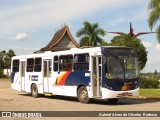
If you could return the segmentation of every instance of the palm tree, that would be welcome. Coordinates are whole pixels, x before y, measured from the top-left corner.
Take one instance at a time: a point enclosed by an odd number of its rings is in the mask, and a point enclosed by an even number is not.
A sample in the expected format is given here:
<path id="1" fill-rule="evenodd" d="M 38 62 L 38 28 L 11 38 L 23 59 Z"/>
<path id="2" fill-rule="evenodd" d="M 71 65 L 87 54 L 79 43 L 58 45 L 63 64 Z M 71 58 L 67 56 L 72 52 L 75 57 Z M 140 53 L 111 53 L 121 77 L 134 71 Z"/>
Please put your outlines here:
<path id="1" fill-rule="evenodd" d="M 105 35 L 105 31 L 101 28 L 100 29 L 98 23 L 96 23 L 92 24 L 86 21 L 84 23 L 83 21 L 84 28 L 81 28 L 77 33 L 77 37 L 81 37 L 80 44 L 80 46 L 97 46 L 97 45 L 102 43 L 103 41 L 103 39 L 99 36 L 103 36 Z"/>
<path id="2" fill-rule="evenodd" d="M 148 6 L 149 14 L 149 18 L 148 23 L 151 30 L 153 29 L 153 28 L 160 19 L 160 0 L 151 0 Z M 156 29 L 157 35 L 157 39 L 160 44 L 160 25 L 158 25 Z"/>

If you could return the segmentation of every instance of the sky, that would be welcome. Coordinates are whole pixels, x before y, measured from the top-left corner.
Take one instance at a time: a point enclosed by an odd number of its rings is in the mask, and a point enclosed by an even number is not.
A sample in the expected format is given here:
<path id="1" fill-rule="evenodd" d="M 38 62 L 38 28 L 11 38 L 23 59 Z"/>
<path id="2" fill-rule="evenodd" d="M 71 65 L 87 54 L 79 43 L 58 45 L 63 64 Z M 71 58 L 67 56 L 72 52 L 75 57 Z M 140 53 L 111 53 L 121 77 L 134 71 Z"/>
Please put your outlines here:
<path id="1" fill-rule="evenodd" d="M 72 35 L 77 42 L 79 42 L 80 38 L 77 38 L 76 35 L 77 31 L 83 27 L 83 22 L 87 21 L 91 23 L 98 23 L 100 27 L 107 31 L 115 31 L 127 33 L 129 32 L 129 25 L 131 21 L 135 33 L 142 32 L 147 32 L 151 31 L 148 25 L 148 18 L 149 12 L 147 9 L 148 4 L 151 0 L 0 0 L 0 51 L 3 50 L 13 49 L 17 55 L 21 55 L 30 54 L 39 49 L 46 46 L 52 38 L 55 32 L 63 26 L 68 25 Z M 160 45 L 156 38 L 156 34 L 146 34 L 138 37 L 142 42 L 146 48 L 148 55 L 148 60 L 145 67 L 142 72 L 153 72 L 156 70 L 160 73 L 160 63 L 159 65 L 160 57 Z M 107 33 L 103 38 L 108 44 L 114 36 L 118 36 L 115 34 Z M 152 31 L 155 31 L 156 27 L 155 25 Z"/>

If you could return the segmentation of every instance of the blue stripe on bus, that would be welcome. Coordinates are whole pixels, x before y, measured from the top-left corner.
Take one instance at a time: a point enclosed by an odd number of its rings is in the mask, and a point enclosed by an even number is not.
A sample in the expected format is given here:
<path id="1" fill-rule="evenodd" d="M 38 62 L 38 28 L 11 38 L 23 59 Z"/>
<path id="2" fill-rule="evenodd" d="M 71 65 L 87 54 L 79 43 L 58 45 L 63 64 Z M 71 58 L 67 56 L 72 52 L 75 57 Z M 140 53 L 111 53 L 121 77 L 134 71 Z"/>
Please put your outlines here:
<path id="1" fill-rule="evenodd" d="M 90 81 L 90 76 L 85 76 L 86 73 L 91 73 L 87 71 L 81 71 L 79 72 L 71 72 L 68 76 L 65 82 L 65 85 L 72 86 L 70 85 L 74 86 L 75 84 L 75 86 L 82 85 L 88 86 Z"/>
<path id="2" fill-rule="evenodd" d="M 14 82 L 15 73 L 13 71 L 11 74 L 11 83 L 15 83 Z"/>

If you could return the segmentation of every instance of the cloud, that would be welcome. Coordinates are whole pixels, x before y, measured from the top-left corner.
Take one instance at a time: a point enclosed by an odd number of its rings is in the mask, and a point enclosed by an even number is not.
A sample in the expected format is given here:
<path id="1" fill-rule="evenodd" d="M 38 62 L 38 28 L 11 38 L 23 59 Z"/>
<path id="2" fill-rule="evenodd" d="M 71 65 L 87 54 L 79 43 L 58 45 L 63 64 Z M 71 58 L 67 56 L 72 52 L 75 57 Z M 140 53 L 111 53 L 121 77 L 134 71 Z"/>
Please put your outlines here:
<path id="1" fill-rule="evenodd" d="M 155 70 L 156 69 L 159 73 L 160 69 L 159 70 L 160 66 L 159 63 L 160 59 L 148 59 L 147 64 L 146 63 L 144 70 L 143 68 L 142 72 L 154 72 Z"/>
<path id="2" fill-rule="evenodd" d="M 19 33 L 18 33 L 14 36 L 4 35 L 0 35 L 0 39 L 13 40 L 21 41 L 22 40 L 27 39 L 31 36 L 27 33 L 25 32 L 21 32 Z"/>
<path id="3" fill-rule="evenodd" d="M 3 39 L 7 36 L 4 35 L 0 35 L 0 39 Z"/>
<path id="4" fill-rule="evenodd" d="M 116 16 L 118 17 L 113 19 L 115 20 L 113 20 L 108 23 L 112 26 L 115 26 L 119 24 L 125 23 L 129 21 L 135 21 L 133 22 L 138 21 L 144 21 L 145 19 L 145 22 L 148 16 L 147 13 L 147 5 L 148 5 L 146 1 L 144 0 L 140 0 L 142 1 L 135 1 L 134 6 L 137 6 L 137 8 L 132 10 L 132 8 L 129 9 L 131 10 L 124 13 L 120 13 L 122 14 L 120 16 Z M 138 6 L 141 6 L 139 9 Z M 132 4 L 131 2 L 130 4 Z M 142 5 L 143 3 L 143 7 Z"/>
<path id="5" fill-rule="evenodd" d="M 133 22 L 138 21 L 140 21 L 145 20 L 145 22 L 147 18 L 147 14 L 144 9 L 143 10 L 139 10 L 132 12 L 128 13 L 131 15 L 125 14 L 127 15 L 122 15 L 120 18 L 118 15 L 118 18 L 116 18 L 113 20 L 109 22 L 108 22 L 110 26 L 114 26 L 128 22 L 130 20 L 131 21 L 135 21 Z"/>
<path id="6" fill-rule="evenodd" d="M 142 1 L 134 0 L 136 1 L 126 0 L 121 1 L 115 0 L 110 1 L 108 0 L 103 0 L 99 1 L 93 0 L 78 0 L 80 1 L 74 0 L 58 0 L 60 1 L 54 0 L 47 0 L 47 2 L 43 0 L 36 0 L 33 2 L 24 2 L 24 1 L 12 6 L 11 8 L 7 7 L 1 7 L 0 5 L 0 19 L 1 27 L 0 32 L 3 32 L 4 30 L 9 32 L 13 32 L 13 30 L 19 30 L 23 29 L 23 31 L 27 29 L 32 29 L 32 28 L 44 26 L 49 25 L 54 25 L 66 22 L 67 21 L 77 19 L 88 15 L 100 10 L 107 9 L 106 13 L 107 12 L 108 12 L 112 9 L 116 9 L 121 7 L 130 5 L 141 2 Z"/>
<path id="7" fill-rule="evenodd" d="M 157 52 L 158 51 L 160 51 L 160 44 L 156 45 Z"/>
<path id="8" fill-rule="evenodd" d="M 34 48 L 27 47 L 23 48 L 18 48 L 22 51 L 23 51 L 21 54 L 24 55 L 24 53 L 23 52 L 25 52 L 25 54 L 29 54 L 33 53 L 35 51 L 39 50 L 39 48 Z"/>
<path id="9" fill-rule="evenodd" d="M 20 41 L 21 40 L 25 40 L 23 39 L 29 38 L 29 34 L 28 34 L 24 32 L 20 32 L 22 33 L 18 33 L 14 38 L 16 40 Z"/>
<path id="10" fill-rule="evenodd" d="M 126 20 L 127 22 L 126 18 L 122 17 L 118 17 L 120 18 L 110 21 L 109 24 L 112 26 L 114 26 L 118 24 L 124 23 Z"/>
<path id="11" fill-rule="evenodd" d="M 132 18 L 134 22 L 135 21 L 140 21 L 145 20 L 146 22 L 148 15 L 147 17 L 147 12 L 146 11 L 148 10 L 144 9 L 139 11 L 138 11 L 134 14 Z"/>
<path id="12" fill-rule="evenodd" d="M 147 64 L 159 64 L 160 58 L 153 56 L 155 57 L 152 57 L 147 60 Z"/>
<path id="13" fill-rule="evenodd" d="M 142 42 L 145 47 L 148 48 L 153 48 L 155 50 L 160 51 L 160 44 L 154 44 L 150 42 L 143 42 L 145 41 Z"/>
<path id="14" fill-rule="evenodd" d="M 153 46 L 153 44 L 149 42 L 143 42 L 145 41 L 142 42 L 145 47 L 149 48 Z"/>
<path id="15" fill-rule="evenodd" d="M 134 15 L 130 17 L 134 20 L 132 21 L 143 21 L 141 20 L 145 21 L 144 20 L 146 21 L 148 17 L 147 10 L 148 3 L 146 1 L 145 3 L 147 4 L 145 4 L 138 9 L 131 12 L 133 13 L 130 13 Z"/>
<path id="16" fill-rule="evenodd" d="M 24 50 L 23 51 L 27 52 L 32 50 L 33 49 L 27 47 L 22 49 Z"/>

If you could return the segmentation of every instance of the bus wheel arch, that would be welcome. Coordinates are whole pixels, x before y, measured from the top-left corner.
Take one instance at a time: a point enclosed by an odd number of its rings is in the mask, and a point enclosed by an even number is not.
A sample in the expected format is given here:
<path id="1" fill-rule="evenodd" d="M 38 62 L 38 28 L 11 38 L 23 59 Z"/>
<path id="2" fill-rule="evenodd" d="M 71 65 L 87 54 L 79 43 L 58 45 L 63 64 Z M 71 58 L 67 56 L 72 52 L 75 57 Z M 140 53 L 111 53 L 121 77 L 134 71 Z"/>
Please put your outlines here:
<path id="1" fill-rule="evenodd" d="M 87 89 L 84 85 L 80 85 L 79 87 L 78 85 L 77 92 L 77 96 L 78 100 L 82 103 L 86 103 L 86 104 L 90 102 L 91 99 L 89 98 Z"/>
<path id="2" fill-rule="evenodd" d="M 31 86 L 31 93 L 32 97 L 36 98 L 39 97 L 38 90 L 38 88 L 36 84 L 34 83 L 32 83 Z"/>

